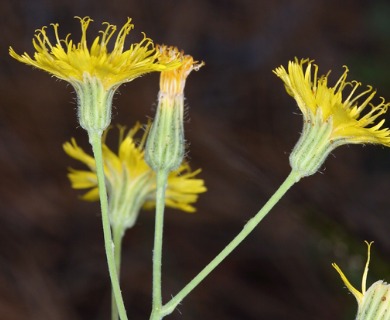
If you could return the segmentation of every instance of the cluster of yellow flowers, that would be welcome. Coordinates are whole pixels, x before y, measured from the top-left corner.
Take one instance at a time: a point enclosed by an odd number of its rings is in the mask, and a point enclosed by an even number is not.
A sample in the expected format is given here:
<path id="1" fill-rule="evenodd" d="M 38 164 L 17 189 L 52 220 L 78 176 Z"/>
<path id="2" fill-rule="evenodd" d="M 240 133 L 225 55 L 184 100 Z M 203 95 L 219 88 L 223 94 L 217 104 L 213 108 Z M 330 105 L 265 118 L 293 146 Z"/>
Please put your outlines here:
<path id="1" fill-rule="evenodd" d="M 192 57 L 181 52 L 177 48 L 164 46 L 155 46 L 152 40 L 143 35 L 143 39 L 138 43 L 132 44 L 125 50 L 125 39 L 134 26 L 129 18 L 118 32 L 111 52 L 108 51 L 108 46 L 117 29 L 115 25 L 104 23 L 105 27 L 89 46 L 87 39 L 87 28 L 93 20 L 88 17 L 75 17 L 80 21 L 82 34 L 79 42 L 75 43 L 69 35 L 61 40 L 58 30 L 59 24 L 52 24 L 55 42 L 51 42 L 44 27 L 36 32 L 33 42 L 36 51 L 33 57 L 26 53 L 19 55 L 10 47 L 10 55 L 17 60 L 48 72 L 59 78 L 68 82 L 75 88 L 78 99 L 78 113 L 81 126 L 87 130 L 105 131 L 111 121 L 111 111 L 112 97 L 119 86 L 149 72 L 157 71 L 161 72 L 161 97 L 173 87 L 176 94 L 183 94 L 186 78 L 193 69 L 197 69 L 204 64 L 194 61 Z M 112 226 L 123 225 L 127 228 L 134 224 L 141 207 L 152 208 L 154 202 L 155 182 L 154 171 L 145 163 L 143 150 L 146 139 L 146 131 L 139 145 L 132 139 L 141 126 L 137 124 L 120 142 L 118 154 L 113 153 L 107 145 L 103 144 L 104 167 L 108 188 L 110 212 L 116 216 L 110 216 Z M 192 171 L 187 163 L 183 163 L 181 159 L 177 169 L 169 175 L 166 197 L 166 205 L 189 212 L 196 211 L 191 204 L 197 201 L 197 193 L 206 192 L 203 180 L 194 178 L 201 170 Z M 73 138 L 70 142 L 64 144 L 64 149 L 68 155 L 86 164 L 91 171 L 71 170 L 69 177 L 75 189 L 93 188 L 81 198 L 88 200 L 99 200 L 97 182 L 95 160 L 79 147 Z M 172 105 L 181 103 L 170 94 L 162 104 L 183 113 L 183 106 Z M 125 128 L 120 128 L 122 137 Z"/>
<path id="2" fill-rule="evenodd" d="M 59 36 L 59 24 L 52 24 L 54 42 L 49 38 L 46 26 L 36 32 L 33 42 L 35 50 L 33 57 L 26 53 L 17 54 L 11 46 L 8 53 L 16 60 L 48 72 L 58 78 L 69 82 L 75 89 L 78 101 L 78 116 L 81 127 L 87 130 L 92 146 L 97 140 L 102 146 L 104 180 L 107 186 L 109 217 L 112 229 L 123 236 L 124 231 L 134 225 L 141 208 L 153 208 L 156 203 L 156 172 L 166 172 L 165 205 L 192 213 L 199 194 L 206 191 L 203 180 L 198 178 L 201 169 L 193 171 L 184 159 L 185 150 L 183 122 L 184 90 L 187 77 L 193 70 L 197 70 L 205 63 L 196 61 L 176 48 L 167 46 L 156 46 L 144 33 L 141 41 L 125 48 L 125 40 L 134 26 L 129 18 L 118 32 L 115 25 L 103 23 L 104 28 L 91 43 L 87 39 L 87 29 L 93 20 L 88 17 L 78 18 L 81 26 L 81 40 L 75 43 L 68 34 L 64 39 Z M 361 85 L 358 81 L 347 81 L 348 69 L 347 66 L 334 86 L 328 86 L 328 74 L 318 76 L 318 66 L 308 59 L 289 61 L 287 68 L 280 66 L 273 71 L 284 83 L 287 93 L 295 99 L 303 116 L 303 129 L 300 139 L 290 155 L 290 163 L 295 182 L 318 171 L 329 154 L 337 147 L 346 144 L 359 144 L 372 143 L 390 147 L 390 130 L 384 126 L 384 119 L 378 120 L 387 110 L 390 104 L 383 99 L 377 104 L 371 103 L 376 93 L 370 86 L 359 92 Z M 119 145 L 117 153 L 105 144 L 106 130 L 111 122 L 112 99 L 119 86 L 143 75 L 155 71 L 160 72 L 160 91 L 156 117 L 151 125 L 147 125 L 144 133 L 138 141 L 135 137 L 142 127 L 138 123 L 126 133 L 125 127 L 119 127 Z M 359 304 L 358 319 L 390 319 L 388 304 L 383 301 L 390 301 L 389 285 L 381 281 L 376 282 L 367 292 L 365 286 L 369 261 L 370 247 L 368 243 L 368 259 L 363 277 L 361 293 L 352 286 L 338 266 L 333 264 L 346 285 L 355 296 Z M 103 204 L 97 157 L 90 156 L 73 140 L 64 144 L 65 153 L 86 165 L 88 170 L 70 169 L 69 178 L 74 189 L 90 189 L 81 199 L 90 201 L 101 200 Z M 124 312 L 118 303 L 121 319 L 127 319 Z M 116 32 L 116 37 L 111 52 L 108 47 Z M 115 296 L 118 302 L 118 288 L 113 281 Z M 154 311 L 162 308 L 160 300 Z M 378 305 L 371 304 L 374 299 Z"/>
<path id="3" fill-rule="evenodd" d="M 74 189 L 91 189 L 82 198 L 86 200 L 100 200 L 106 253 L 113 292 L 112 319 L 127 319 L 119 284 L 121 240 L 126 230 L 134 225 L 141 208 L 153 208 L 156 204 L 156 221 L 155 244 L 153 261 L 154 295 L 160 295 L 160 299 L 153 299 L 153 303 L 161 299 L 161 292 L 158 294 L 158 276 L 161 271 L 161 249 L 164 205 L 188 212 L 196 211 L 193 205 L 197 200 L 198 194 L 206 191 L 203 180 L 196 177 L 201 170 L 192 171 L 188 164 L 184 160 L 184 131 L 183 127 L 184 91 L 186 79 L 193 69 L 198 70 L 203 64 L 173 47 L 155 46 L 152 40 L 143 35 L 143 39 L 125 50 L 125 39 L 134 26 L 130 18 L 118 32 L 112 50 L 108 51 L 108 46 L 117 29 L 115 25 L 104 23 L 105 27 L 89 46 L 87 38 L 87 29 L 92 21 L 90 17 L 78 18 L 81 25 L 81 40 L 75 44 L 70 35 L 60 38 L 57 24 L 52 24 L 55 40 L 53 44 L 46 32 L 46 27 L 36 31 L 33 44 L 36 51 L 33 57 L 26 53 L 19 55 L 10 47 L 10 55 L 19 61 L 51 73 L 58 78 L 67 81 L 73 86 L 77 95 L 79 124 L 87 131 L 93 151 L 93 157 L 84 152 L 74 139 L 64 144 L 64 149 L 67 154 L 88 166 L 89 170 L 70 170 L 69 177 Z M 119 129 L 120 134 L 118 153 L 113 152 L 105 143 L 105 131 L 111 123 L 112 99 L 119 86 L 152 71 L 160 72 L 160 89 L 157 113 L 152 125 L 143 135 L 140 143 L 136 143 L 134 136 L 142 127 L 138 124 L 126 134 L 123 127 Z M 162 182 L 160 176 L 164 177 Z"/>

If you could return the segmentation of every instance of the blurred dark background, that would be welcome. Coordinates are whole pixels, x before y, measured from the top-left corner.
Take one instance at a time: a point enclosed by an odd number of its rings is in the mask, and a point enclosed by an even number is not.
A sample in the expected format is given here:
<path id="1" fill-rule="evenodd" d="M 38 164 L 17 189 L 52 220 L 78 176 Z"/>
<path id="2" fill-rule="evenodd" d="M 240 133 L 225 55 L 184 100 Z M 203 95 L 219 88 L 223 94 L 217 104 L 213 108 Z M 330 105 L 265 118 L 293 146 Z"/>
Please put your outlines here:
<path id="1" fill-rule="evenodd" d="M 79 192 L 72 190 L 66 177 L 67 167 L 83 167 L 63 154 L 62 143 L 74 136 L 88 148 L 86 134 L 77 126 L 75 97 L 71 85 L 15 61 L 8 56 L 8 46 L 12 45 L 17 52 L 33 53 L 31 41 L 35 29 L 58 21 L 62 37 L 70 31 L 77 40 L 80 33 L 79 23 L 73 17 L 90 15 L 95 21 L 88 32 L 92 39 L 104 20 L 122 26 L 128 16 L 133 18 L 135 29 L 129 39 L 139 41 L 142 30 L 157 43 L 173 44 L 207 64 L 200 71 L 191 75 L 187 83 L 186 94 L 189 107 L 186 126 L 190 160 L 194 168 L 201 167 L 209 191 L 201 196 L 194 215 L 168 210 L 166 217 L 163 272 L 163 288 L 166 300 L 183 286 L 238 233 L 247 220 L 254 215 L 289 173 L 288 155 L 300 135 L 302 120 L 295 103 L 285 92 L 281 81 L 271 73 L 274 68 L 297 56 L 315 58 L 322 74 L 332 69 L 332 79 L 341 74 L 344 63 L 350 67 L 350 78 L 372 85 L 389 101 L 390 5 L 389 1 L 310 1 L 261 1 L 239 0 L 147 1 L 121 0 L 97 1 L 1 0 L 0 86 L 1 90 L 0 127 L 0 320 L 40 319 L 60 320 L 110 319 L 110 289 L 103 246 L 99 208 L 98 203 L 84 203 L 78 199 Z M 357 304 L 331 266 L 335 260 L 359 289 L 366 256 L 365 240 L 375 240 L 368 283 L 390 277 L 390 196 L 390 150 L 376 146 L 345 146 L 334 151 L 322 173 L 305 179 L 295 186 L 247 240 L 210 276 L 186 298 L 181 307 L 166 319 L 241 319 L 246 320 L 353 319 Z M 148 319 L 151 305 L 151 268 L 153 212 L 143 212 L 134 228 L 127 233 L 124 243 L 122 283 L 129 319 Z M 153 116 L 158 88 L 158 74 L 150 74 L 122 87 L 116 96 L 113 123 L 130 125 Z"/>

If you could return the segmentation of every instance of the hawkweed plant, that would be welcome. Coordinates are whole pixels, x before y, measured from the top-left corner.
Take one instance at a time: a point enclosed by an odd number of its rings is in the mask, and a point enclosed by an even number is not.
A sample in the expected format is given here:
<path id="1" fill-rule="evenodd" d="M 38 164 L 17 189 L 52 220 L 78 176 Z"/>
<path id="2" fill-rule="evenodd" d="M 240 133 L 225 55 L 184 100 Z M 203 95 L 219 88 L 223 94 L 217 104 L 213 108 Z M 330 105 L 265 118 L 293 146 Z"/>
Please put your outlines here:
<path id="1" fill-rule="evenodd" d="M 75 17 L 80 21 L 81 29 L 81 38 L 78 43 L 71 39 L 71 35 L 67 35 L 63 40 L 59 37 L 58 24 L 52 24 L 54 36 L 54 43 L 50 40 L 44 27 L 37 31 L 33 40 L 33 45 L 36 51 L 32 58 L 27 52 L 19 56 L 11 46 L 8 51 L 12 57 L 19 61 L 48 72 L 58 78 L 69 82 L 74 88 L 77 95 L 78 109 L 78 118 L 80 126 L 86 130 L 92 147 L 96 165 L 96 170 L 101 207 L 105 249 L 112 286 L 121 320 L 127 320 L 126 313 L 119 285 L 112 246 L 112 237 L 109 220 L 107 195 L 104 174 L 101 135 L 111 122 L 112 102 L 113 95 L 120 85 L 150 72 L 168 70 L 176 67 L 180 64 L 174 59 L 170 59 L 168 63 L 159 61 L 160 51 L 156 50 L 152 40 L 143 35 L 143 39 L 138 43 L 131 44 L 126 50 L 125 45 L 126 38 L 134 26 L 129 18 L 118 32 L 114 44 L 112 51 L 108 51 L 108 46 L 118 27 L 109 23 L 103 23 L 104 29 L 100 31 L 98 36 L 89 44 L 87 40 L 87 28 L 93 20 L 88 17 Z"/>
<path id="2" fill-rule="evenodd" d="M 294 98 L 303 116 L 303 130 L 297 143 L 290 155 L 291 172 L 262 208 L 244 225 L 242 229 L 224 249 L 173 297 L 164 304 L 162 300 L 162 258 L 164 215 L 165 207 L 172 207 L 187 212 L 193 212 L 199 194 L 206 191 L 204 181 L 198 177 L 200 169 L 193 171 L 185 160 L 186 146 L 184 131 L 184 91 L 189 74 L 200 69 L 205 64 L 172 46 L 157 46 L 144 34 L 140 42 L 126 46 L 125 41 L 133 26 L 130 19 L 117 31 L 117 26 L 103 22 L 103 28 L 91 43 L 87 39 L 87 29 L 93 20 L 88 17 L 78 18 L 81 28 L 81 41 L 73 41 L 71 35 L 61 38 L 58 24 L 51 24 L 53 34 L 50 41 L 46 27 L 37 30 L 33 40 L 35 54 L 17 54 L 13 48 L 9 48 L 10 55 L 18 61 L 45 71 L 72 84 L 77 96 L 79 125 L 87 131 L 93 154 L 89 155 L 72 139 L 63 146 L 67 154 L 87 166 L 86 170 L 70 169 L 68 176 L 74 189 L 88 189 L 81 199 L 89 201 L 100 200 L 105 249 L 112 288 L 112 320 L 128 320 L 119 284 L 120 266 L 123 236 L 128 229 L 133 227 L 142 208 L 155 208 L 155 231 L 154 235 L 152 305 L 150 320 L 159 320 L 172 313 L 185 297 L 219 265 L 255 228 L 290 188 L 303 178 L 314 174 L 320 170 L 329 154 L 337 147 L 347 144 L 377 144 L 390 147 L 390 132 L 382 118 L 390 104 L 382 98 L 374 103 L 376 92 L 371 86 L 363 87 L 358 81 L 347 81 L 348 71 L 347 67 L 333 86 L 328 84 L 328 73 L 319 76 L 319 67 L 308 59 L 296 59 L 288 62 L 288 67 L 280 66 L 272 72 L 283 81 L 288 94 Z M 125 127 L 118 127 L 119 135 L 118 148 L 116 152 L 106 144 L 107 129 L 110 125 L 113 96 L 120 85 L 150 72 L 160 72 L 160 84 L 156 114 L 151 125 L 146 125 L 145 132 L 136 138 L 141 129 L 140 123 L 128 131 Z M 337 265 L 333 264 L 347 287 L 359 302 L 357 320 L 369 320 L 390 319 L 388 304 L 390 300 L 389 285 L 379 280 L 366 291 L 366 282 L 370 257 L 371 242 L 368 246 L 368 257 L 363 275 L 361 292 L 354 288 Z"/>

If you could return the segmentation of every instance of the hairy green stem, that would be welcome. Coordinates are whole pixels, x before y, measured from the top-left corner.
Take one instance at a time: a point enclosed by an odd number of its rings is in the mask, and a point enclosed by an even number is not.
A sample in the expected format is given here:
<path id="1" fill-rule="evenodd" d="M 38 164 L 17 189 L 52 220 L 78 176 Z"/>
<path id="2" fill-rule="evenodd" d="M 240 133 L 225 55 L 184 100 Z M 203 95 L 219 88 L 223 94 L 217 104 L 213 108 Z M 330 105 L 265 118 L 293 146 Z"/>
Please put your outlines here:
<path id="1" fill-rule="evenodd" d="M 108 212 L 108 200 L 105 182 L 103 159 L 102 151 L 101 132 L 92 130 L 88 132 L 90 143 L 92 147 L 96 163 L 96 170 L 98 181 L 98 186 L 100 199 L 103 231 L 105 251 L 106 255 L 113 293 L 115 298 L 118 311 L 121 320 L 127 320 L 126 312 L 120 288 L 118 275 L 115 263 L 114 250 L 114 244 L 112 238 L 109 215 Z"/>
<path id="2" fill-rule="evenodd" d="M 113 234 L 114 252 L 114 256 L 118 281 L 120 281 L 121 258 L 122 245 L 122 241 L 124 233 L 123 229 L 119 227 L 115 228 L 113 228 Z M 111 300 L 111 320 L 118 320 L 119 315 L 118 312 L 114 291 L 112 289 Z"/>
<path id="3" fill-rule="evenodd" d="M 159 170 L 156 172 L 157 176 L 156 206 L 155 229 L 154 247 L 153 254 L 153 294 L 152 311 L 150 319 L 153 320 L 161 319 L 162 299 L 161 278 L 162 256 L 163 230 L 164 217 L 165 201 L 165 194 L 167 182 L 168 172 L 165 170 Z"/>
<path id="4" fill-rule="evenodd" d="M 286 179 L 274 194 L 257 214 L 247 222 L 241 231 L 206 267 L 194 278 L 175 296 L 167 303 L 162 308 L 158 316 L 150 319 L 159 320 L 165 316 L 173 312 L 177 305 L 202 281 L 246 238 L 262 220 L 274 206 L 289 189 L 293 185 L 300 180 L 301 176 L 298 172 L 292 171 Z"/>

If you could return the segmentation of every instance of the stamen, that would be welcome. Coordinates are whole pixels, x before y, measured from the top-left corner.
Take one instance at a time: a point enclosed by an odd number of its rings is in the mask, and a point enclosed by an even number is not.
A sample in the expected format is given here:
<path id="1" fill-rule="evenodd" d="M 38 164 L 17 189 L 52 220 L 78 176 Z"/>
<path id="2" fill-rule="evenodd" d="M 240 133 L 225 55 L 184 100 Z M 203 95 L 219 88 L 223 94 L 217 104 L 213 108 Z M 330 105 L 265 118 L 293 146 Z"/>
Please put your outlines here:
<path id="1" fill-rule="evenodd" d="M 334 87 L 333 87 L 336 93 L 337 92 L 342 91 L 344 89 L 346 80 L 349 70 L 347 66 L 343 66 L 343 67 L 345 70 L 343 74 L 339 79 Z"/>
<path id="2" fill-rule="evenodd" d="M 352 97 L 357 89 L 361 84 L 360 82 L 354 80 L 348 83 L 348 84 L 352 86 L 351 92 L 350 93 L 348 97 L 346 98 L 345 103 L 348 103 L 349 101 Z M 354 99 L 348 104 L 353 105 L 353 102 L 357 100 L 364 92 L 362 94 L 354 98 Z"/>
<path id="3" fill-rule="evenodd" d="M 117 53 L 118 52 L 123 52 L 123 49 L 126 37 L 134 27 L 134 26 L 135 25 L 131 24 L 131 20 L 129 17 L 127 21 L 125 24 L 121 29 L 118 34 L 115 43 L 113 52 Z"/>
<path id="4" fill-rule="evenodd" d="M 106 22 L 104 22 L 103 25 L 107 24 L 106 30 L 98 32 L 102 34 L 101 45 L 102 47 L 106 47 L 110 39 L 116 31 L 117 29 L 117 27 Z"/>
<path id="5" fill-rule="evenodd" d="M 367 86 L 368 88 L 367 90 L 361 93 L 360 94 L 350 101 L 350 105 L 352 105 L 365 95 L 366 95 L 371 92 L 372 92 L 366 99 L 362 104 L 360 104 L 358 109 L 360 114 L 360 112 L 362 112 L 367 105 L 372 99 L 375 96 L 376 92 L 377 91 L 371 91 L 373 90 L 372 86 Z M 359 84 L 360 86 L 360 83 Z"/>
<path id="6" fill-rule="evenodd" d="M 87 17 L 81 18 L 77 16 L 74 18 L 78 18 L 80 21 L 82 33 L 81 36 L 80 45 L 82 49 L 88 50 L 86 35 L 87 30 L 90 23 L 94 21 L 89 17 Z"/>
<path id="7" fill-rule="evenodd" d="M 36 36 L 36 37 L 40 43 L 42 49 L 46 48 L 46 44 L 52 50 L 53 47 L 48 37 L 47 38 L 46 30 L 44 29 L 48 28 L 46 26 L 39 30 L 37 35 Z"/>
<path id="8" fill-rule="evenodd" d="M 362 295 L 363 293 L 363 296 L 366 291 L 366 283 L 369 266 L 370 258 L 370 253 L 371 245 L 375 242 L 371 241 L 372 242 L 365 241 L 368 247 L 367 250 L 367 259 L 363 275 L 362 280 Z"/>
<path id="9" fill-rule="evenodd" d="M 318 82 L 317 83 L 318 71 L 318 66 L 314 64 L 314 69 L 312 87 L 314 92 L 318 91 L 317 90 Z"/>

